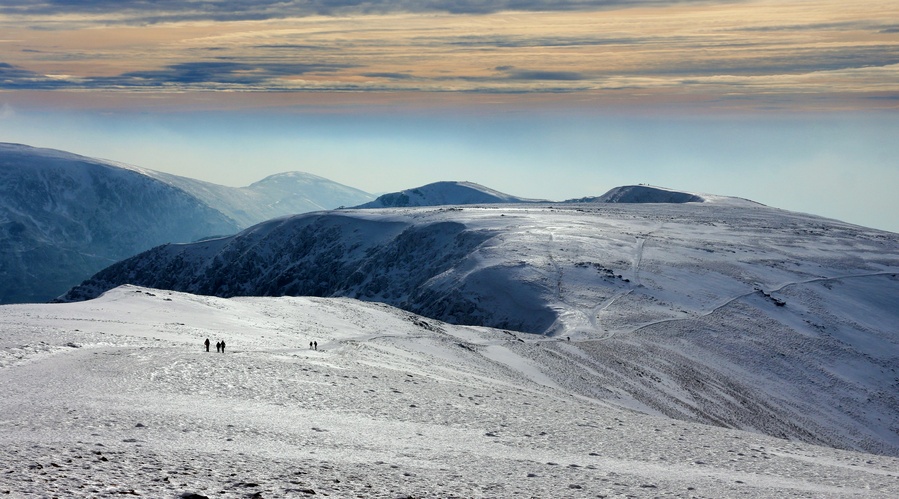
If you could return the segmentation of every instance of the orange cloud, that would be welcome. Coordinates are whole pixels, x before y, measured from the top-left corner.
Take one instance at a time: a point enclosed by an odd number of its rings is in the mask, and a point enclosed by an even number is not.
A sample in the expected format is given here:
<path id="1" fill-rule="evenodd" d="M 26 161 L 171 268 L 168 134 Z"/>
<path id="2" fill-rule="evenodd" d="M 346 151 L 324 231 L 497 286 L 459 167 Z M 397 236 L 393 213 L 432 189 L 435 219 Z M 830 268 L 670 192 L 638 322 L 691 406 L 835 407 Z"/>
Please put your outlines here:
<path id="1" fill-rule="evenodd" d="M 562 94 L 572 102 L 578 94 L 600 103 L 678 102 L 715 102 L 719 105 L 761 107 L 792 102 L 801 107 L 810 102 L 842 108 L 883 106 L 899 93 L 899 6 L 895 1 L 871 1 L 848 5 L 841 1 L 780 2 L 757 0 L 737 3 L 672 5 L 573 12 L 500 12 L 485 14 L 395 14 L 336 17 L 318 16 L 260 21 L 194 22 L 125 26 L 83 17 L 41 18 L 32 22 L 0 17 L 1 43 L 0 89 L 17 92 L 39 90 L 152 92 L 157 94 L 208 91 L 291 92 L 362 92 L 391 93 Z"/>

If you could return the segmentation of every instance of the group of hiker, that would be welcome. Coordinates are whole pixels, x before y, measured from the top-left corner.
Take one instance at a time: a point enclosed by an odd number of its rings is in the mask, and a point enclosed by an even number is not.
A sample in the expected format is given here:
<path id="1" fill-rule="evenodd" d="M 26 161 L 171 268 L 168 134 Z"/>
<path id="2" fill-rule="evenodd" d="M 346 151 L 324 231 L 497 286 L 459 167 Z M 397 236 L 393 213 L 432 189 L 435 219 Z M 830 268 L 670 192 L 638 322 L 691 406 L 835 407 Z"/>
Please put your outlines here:
<path id="1" fill-rule="evenodd" d="M 225 351 L 225 341 L 223 340 L 216 343 L 217 352 L 224 353 Z M 206 352 L 210 352 L 210 339 L 206 338 L 204 344 Z M 310 349 L 313 349 L 317 351 L 317 341 L 311 341 L 309 344 Z"/>
<path id="2" fill-rule="evenodd" d="M 217 352 L 224 353 L 225 351 L 225 341 L 223 340 L 218 342 L 217 341 L 216 346 Z M 210 346 L 210 340 L 207 338 L 204 343 L 205 348 L 206 352 L 209 352 Z"/>

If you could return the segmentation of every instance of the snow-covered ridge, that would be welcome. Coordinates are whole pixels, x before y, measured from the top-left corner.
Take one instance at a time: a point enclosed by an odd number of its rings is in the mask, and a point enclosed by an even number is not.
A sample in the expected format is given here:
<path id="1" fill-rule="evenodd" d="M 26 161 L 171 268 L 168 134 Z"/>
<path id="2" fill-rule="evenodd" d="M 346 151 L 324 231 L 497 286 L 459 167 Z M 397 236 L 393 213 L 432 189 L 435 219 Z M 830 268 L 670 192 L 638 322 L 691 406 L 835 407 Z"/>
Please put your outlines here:
<path id="1" fill-rule="evenodd" d="M 0 142 L 0 157 L 8 157 L 3 166 L 10 168 L 15 161 L 16 166 L 38 165 L 48 160 L 62 163 L 103 165 L 115 169 L 129 170 L 163 182 L 192 196 L 235 221 L 241 229 L 272 218 L 285 215 L 331 209 L 373 199 L 372 195 L 360 190 L 339 184 L 319 176 L 303 172 L 287 172 L 271 175 L 248 186 L 242 187 L 231 187 L 152 170 L 120 162 L 87 157 L 64 151 Z"/>
<path id="2" fill-rule="evenodd" d="M 116 162 L 86 157 L 62 151 L 30 147 L 25 145 L 0 143 L 0 162 L 3 166 L 0 185 L 0 248 L 7 248 L 0 261 L 8 270 L 0 274 L 0 303 L 49 300 L 104 266 L 161 243 L 197 240 L 232 233 L 260 222 L 286 215 L 355 205 L 373 199 L 371 195 L 317 176 L 300 172 L 276 174 L 242 188 L 229 187 Z M 434 206 L 484 204 L 532 204 L 540 201 L 512 196 L 469 182 L 438 182 L 417 188 L 383 196 L 363 207 Z M 641 197 L 643 201 L 662 202 L 662 196 Z M 40 199 L 50 199 L 44 203 L 34 203 Z"/>
<path id="3" fill-rule="evenodd" d="M 189 241 L 210 235 L 235 233 L 240 227 L 230 218 L 182 190 L 131 169 L 125 169 L 109 163 L 62 152 L 11 144 L 0 144 L 0 248 L 0 269 L 0 303 L 31 301 L 47 301 L 102 268 L 142 250 L 170 241 Z"/>
<path id="4" fill-rule="evenodd" d="M 272 220 L 231 237 L 197 244 L 163 246 L 105 269 L 66 296 L 67 300 L 91 298 L 125 283 L 218 296 L 340 296 L 382 302 L 449 323 L 486 326 L 581 342 L 582 360 L 564 360 L 559 368 L 579 373 L 569 381 L 579 394 L 652 413 L 878 453 L 899 454 L 899 400 L 893 368 L 899 360 L 899 342 L 894 329 L 899 317 L 899 235 L 757 205 L 580 203 L 576 204 L 488 205 L 323 212 Z"/>

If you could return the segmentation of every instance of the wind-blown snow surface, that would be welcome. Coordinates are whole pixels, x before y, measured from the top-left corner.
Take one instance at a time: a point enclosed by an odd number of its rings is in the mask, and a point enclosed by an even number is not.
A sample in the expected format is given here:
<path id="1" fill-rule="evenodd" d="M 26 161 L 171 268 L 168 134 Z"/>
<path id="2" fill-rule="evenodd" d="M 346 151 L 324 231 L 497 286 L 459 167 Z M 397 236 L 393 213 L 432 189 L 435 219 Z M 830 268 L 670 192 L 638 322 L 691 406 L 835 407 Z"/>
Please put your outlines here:
<path id="1" fill-rule="evenodd" d="M 484 328 L 452 326 L 383 305 L 346 299 L 300 298 L 214 298 L 125 286 L 87 303 L 1 306 L 0 371 L 0 492 L 15 497 L 108 497 L 126 495 L 152 497 L 302 497 L 590 497 L 896 497 L 899 493 L 899 459 L 839 450 L 638 413 L 584 395 L 579 388 L 591 357 L 613 340 L 576 338 L 572 341 Z M 227 343 L 225 354 L 201 351 L 204 338 Z M 702 383 L 717 383 L 710 373 L 701 373 Z"/>
<path id="2" fill-rule="evenodd" d="M 124 283 L 213 295 L 299 295 L 344 296 L 388 303 L 430 317 L 458 324 L 479 325 L 587 341 L 564 357 L 549 352 L 541 361 L 568 375 L 557 383 L 582 396 L 673 418 L 743 429 L 837 447 L 899 456 L 899 256 L 899 235 L 741 202 L 721 201 L 714 203 L 607 205 L 517 205 L 341 211 L 285 218 L 258 225 L 234 237 L 187 245 L 166 245 L 110 267 L 67 295 L 67 299 L 85 299 Z"/>

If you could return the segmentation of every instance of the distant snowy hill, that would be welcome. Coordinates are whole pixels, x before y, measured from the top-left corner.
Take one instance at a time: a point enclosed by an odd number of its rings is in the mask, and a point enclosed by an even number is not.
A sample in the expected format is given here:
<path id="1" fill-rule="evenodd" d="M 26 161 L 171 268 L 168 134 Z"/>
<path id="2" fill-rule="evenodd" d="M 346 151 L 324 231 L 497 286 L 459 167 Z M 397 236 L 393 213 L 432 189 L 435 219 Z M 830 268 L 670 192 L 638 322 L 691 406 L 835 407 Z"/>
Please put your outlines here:
<path id="1" fill-rule="evenodd" d="M 677 203 L 704 202 L 707 200 L 701 196 L 696 194 L 678 191 L 664 188 L 642 185 L 617 187 L 612 189 L 601 196 L 584 198 L 570 201 L 573 202 L 590 202 L 613 203 Z"/>
<path id="2" fill-rule="evenodd" d="M 444 181 L 430 184 L 420 187 L 382 195 L 373 201 L 354 207 L 359 209 L 441 206 L 483 204 L 523 204 L 546 203 L 550 201 L 522 198 L 505 194 L 471 182 L 458 182 Z M 662 187 L 643 185 L 632 185 L 613 188 L 601 196 L 594 196 L 561 201 L 568 204 L 587 203 L 642 203 L 651 204 L 710 203 L 736 205 L 759 205 L 759 203 L 739 198 L 716 195 L 691 193 Z"/>
<path id="3" fill-rule="evenodd" d="M 363 191 L 346 186 L 315 175 L 301 172 L 289 172 L 272 175 L 245 187 L 236 188 L 224 186 L 159 172 L 144 170 L 148 175 L 168 183 L 189 193 L 235 220 L 243 228 L 274 218 L 285 215 L 332 209 L 344 206 L 353 205 L 371 200 L 374 196 Z"/>
<path id="4" fill-rule="evenodd" d="M 114 262 L 163 243 L 192 241 L 206 237 L 232 234 L 253 224 L 278 216 L 352 204 L 373 197 L 359 191 L 308 174 L 290 173 L 272 176 L 245 188 L 231 188 L 60 151 L 0 142 L 0 303 L 7 303 L 50 300 L 89 276 Z"/>
<path id="5" fill-rule="evenodd" d="M 575 393 L 646 412 L 840 447 L 899 456 L 899 380 L 895 370 L 899 362 L 899 306 L 899 235 L 753 204 L 706 203 L 599 203 L 351 210 L 286 217 L 257 225 L 235 236 L 197 243 L 164 245 L 107 268 L 66 295 L 67 300 L 88 299 L 124 283 L 210 295 L 293 295 L 340 296 L 383 302 L 442 321 L 533 333 L 580 343 L 569 355 L 540 357 L 569 375 L 556 381 Z"/>
<path id="6" fill-rule="evenodd" d="M 687 203 L 712 203 L 736 205 L 759 205 L 759 203 L 739 198 L 716 195 L 694 193 L 679 191 L 662 187 L 643 185 L 632 185 L 613 188 L 601 196 L 590 197 L 568 200 L 567 203 L 670 203 L 674 204 Z"/>
<path id="7" fill-rule="evenodd" d="M 527 203 L 536 201 L 505 194 L 471 182 L 461 182 L 445 181 L 430 184 L 420 187 L 382 195 L 373 201 L 355 207 L 358 208 L 416 207 L 428 206 L 483 204 L 510 203 Z"/>

